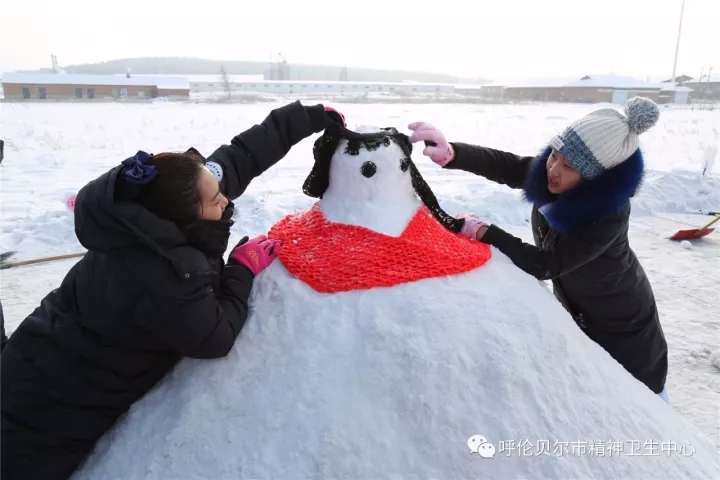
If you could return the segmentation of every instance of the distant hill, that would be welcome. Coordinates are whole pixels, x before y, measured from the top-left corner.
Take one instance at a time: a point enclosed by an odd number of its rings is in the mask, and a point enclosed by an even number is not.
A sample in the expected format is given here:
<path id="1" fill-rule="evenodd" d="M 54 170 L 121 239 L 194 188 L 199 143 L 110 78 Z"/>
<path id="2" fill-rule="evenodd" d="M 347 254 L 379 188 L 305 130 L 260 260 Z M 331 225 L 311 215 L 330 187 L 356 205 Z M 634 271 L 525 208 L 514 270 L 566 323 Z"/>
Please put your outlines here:
<path id="1" fill-rule="evenodd" d="M 124 74 L 129 69 L 136 74 L 218 74 L 223 65 L 229 74 L 240 75 L 263 74 L 270 66 L 268 62 L 230 61 L 223 61 L 184 57 L 137 58 L 117 59 L 99 63 L 72 65 L 63 67 L 67 73 L 102 74 Z M 347 67 L 347 80 L 352 81 L 381 81 L 396 82 L 406 80 L 422 82 L 455 83 L 488 83 L 481 79 L 467 79 L 439 73 L 396 71 Z M 289 63 L 290 80 L 321 81 L 340 80 L 342 66 L 310 65 Z M 39 69 L 34 72 L 49 72 L 51 69 Z"/>

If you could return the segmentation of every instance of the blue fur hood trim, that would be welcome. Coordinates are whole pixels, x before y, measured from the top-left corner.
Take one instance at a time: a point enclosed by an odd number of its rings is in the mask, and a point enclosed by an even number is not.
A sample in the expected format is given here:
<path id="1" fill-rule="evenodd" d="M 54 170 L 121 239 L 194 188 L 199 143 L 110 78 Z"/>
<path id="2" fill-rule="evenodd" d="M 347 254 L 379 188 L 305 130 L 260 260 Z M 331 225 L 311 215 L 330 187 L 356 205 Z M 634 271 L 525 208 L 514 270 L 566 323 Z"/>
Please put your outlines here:
<path id="1" fill-rule="evenodd" d="M 641 185 L 644 173 L 644 160 L 639 148 L 629 159 L 591 180 L 584 180 L 575 188 L 565 193 L 558 195 L 550 193 L 547 187 L 547 175 L 546 162 L 553 148 L 548 146 L 533 161 L 524 184 L 524 198 L 535 205 L 547 220 L 552 229 L 563 232 L 590 224 L 605 216 L 616 214 L 626 207 Z"/>

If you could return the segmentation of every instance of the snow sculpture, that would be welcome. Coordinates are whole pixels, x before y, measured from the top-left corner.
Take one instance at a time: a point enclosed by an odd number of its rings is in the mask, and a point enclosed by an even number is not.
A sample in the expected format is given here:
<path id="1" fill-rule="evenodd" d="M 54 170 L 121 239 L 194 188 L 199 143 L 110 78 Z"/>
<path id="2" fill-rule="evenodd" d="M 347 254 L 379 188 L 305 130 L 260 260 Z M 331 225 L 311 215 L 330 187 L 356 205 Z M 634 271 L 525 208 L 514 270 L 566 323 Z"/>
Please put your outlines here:
<path id="1" fill-rule="evenodd" d="M 377 287 L 390 287 L 406 282 L 467 272 L 485 264 L 491 257 L 490 246 L 456 235 L 465 220 L 456 219 L 444 212 L 410 158 L 412 147 L 407 137 L 390 128 L 375 132 L 369 126 L 353 132 L 338 126 L 332 131 L 326 130 L 324 135 L 317 140 L 314 148 L 315 164 L 304 185 L 305 194 L 322 199 L 310 210 L 286 217 L 270 230 L 269 237 L 283 241 L 281 260 L 290 273 L 319 292 L 330 293 Z"/>
<path id="2" fill-rule="evenodd" d="M 501 253 L 493 249 L 491 257 L 476 258 L 477 268 L 453 275 L 398 282 L 390 287 L 351 286 L 322 294 L 294 276 L 278 261 L 256 278 L 252 298 L 253 312 L 229 356 L 215 361 L 184 360 L 160 385 L 133 406 L 126 418 L 102 440 L 76 479 L 287 479 L 478 478 L 491 479 L 650 478 L 699 479 L 720 478 L 720 457 L 713 443 L 633 377 L 581 332 L 547 289 L 517 268 Z M 330 222 L 356 225 L 392 237 L 399 237 L 422 206 L 410 177 L 394 167 L 410 154 L 392 139 L 353 155 L 344 151 L 354 136 L 348 135 L 338 145 L 326 175 L 310 175 L 305 191 L 322 198 L 315 207 Z M 439 210 L 434 213 L 451 231 L 459 226 Z M 348 247 L 332 237 L 325 239 L 334 248 Z M 396 135 L 390 131 L 367 139 Z"/>

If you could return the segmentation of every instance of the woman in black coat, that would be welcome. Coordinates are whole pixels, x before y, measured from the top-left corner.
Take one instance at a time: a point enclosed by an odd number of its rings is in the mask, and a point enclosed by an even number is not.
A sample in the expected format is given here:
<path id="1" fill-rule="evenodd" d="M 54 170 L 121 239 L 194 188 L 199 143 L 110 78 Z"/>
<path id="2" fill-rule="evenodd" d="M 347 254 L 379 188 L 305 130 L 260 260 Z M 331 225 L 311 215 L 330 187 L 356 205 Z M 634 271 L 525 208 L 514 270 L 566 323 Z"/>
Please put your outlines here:
<path id="1" fill-rule="evenodd" d="M 168 373 L 182 357 L 205 359 L 222 357 L 229 353 L 248 315 L 248 301 L 254 277 L 277 256 L 279 244 L 262 236 L 248 241 L 246 236 L 232 252 L 226 265 L 223 261 L 232 223 L 233 206 L 229 199 L 240 197 L 250 182 L 285 156 L 292 146 L 333 122 L 345 122 L 340 114 L 321 105 L 306 107 L 297 102 L 272 111 L 262 124 L 253 126 L 216 150 L 206 161 L 194 148 L 185 153 L 147 154 L 141 151 L 82 188 L 75 202 L 75 228 L 78 239 L 89 252 L 69 271 L 59 288 L 51 292 L 12 334 L 1 356 L 2 480 L 68 479 L 99 439 L 130 407 Z"/>
<path id="2" fill-rule="evenodd" d="M 463 234 L 496 247 L 523 271 L 541 280 L 552 280 L 555 296 L 569 312 L 586 335 L 600 345 L 633 376 L 668 402 L 665 386 L 668 366 L 668 351 L 651 285 L 628 241 L 630 200 L 640 185 L 644 168 L 638 136 L 656 123 L 659 113 L 657 106 L 648 99 L 636 97 L 627 102 L 625 117 L 614 109 L 600 109 L 578 120 L 554 138 L 538 157 L 524 157 L 488 148 L 460 143 L 448 143 L 440 131 L 426 123 L 410 124 L 412 142 L 426 141 L 424 154 L 445 168 L 467 171 L 515 189 L 523 189 L 525 198 L 533 204 L 531 221 L 535 245 L 529 245 L 494 225 L 488 225 L 474 215 L 461 215 L 466 219 Z"/>

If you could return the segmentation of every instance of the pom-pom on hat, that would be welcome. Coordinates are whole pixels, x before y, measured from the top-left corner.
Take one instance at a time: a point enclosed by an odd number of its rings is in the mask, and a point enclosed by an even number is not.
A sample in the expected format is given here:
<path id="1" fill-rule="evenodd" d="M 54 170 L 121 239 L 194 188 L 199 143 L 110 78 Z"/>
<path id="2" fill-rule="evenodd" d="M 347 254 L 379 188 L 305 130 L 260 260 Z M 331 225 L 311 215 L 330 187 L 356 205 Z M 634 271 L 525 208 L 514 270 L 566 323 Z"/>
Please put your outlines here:
<path id="1" fill-rule="evenodd" d="M 550 146 L 563 155 L 574 168 L 579 171 L 584 179 L 592 179 L 630 158 L 639 147 L 639 136 L 656 124 L 659 117 L 659 107 L 650 99 L 643 97 L 633 97 L 625 104 L 625 115 L 612 108 L 606 108 L 595 111 L 577 120 L 550 141 Z"/>

